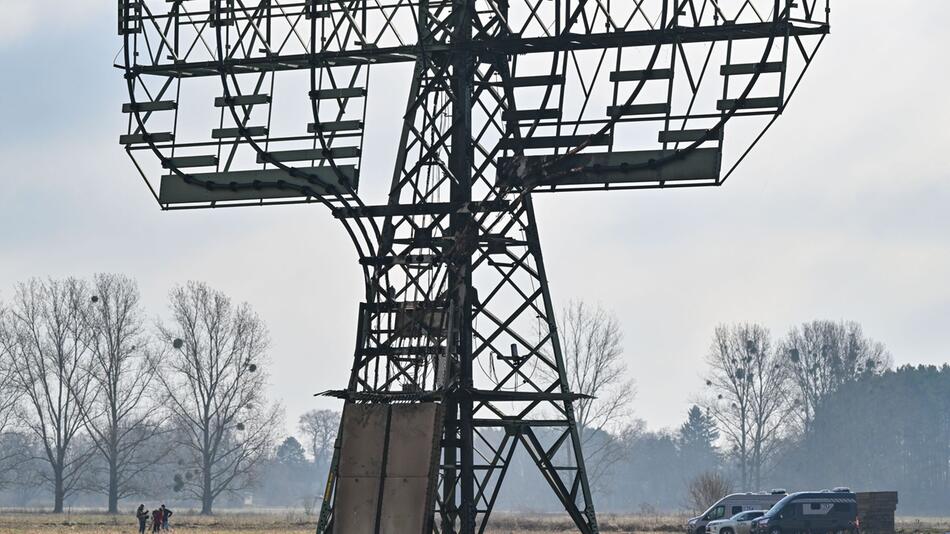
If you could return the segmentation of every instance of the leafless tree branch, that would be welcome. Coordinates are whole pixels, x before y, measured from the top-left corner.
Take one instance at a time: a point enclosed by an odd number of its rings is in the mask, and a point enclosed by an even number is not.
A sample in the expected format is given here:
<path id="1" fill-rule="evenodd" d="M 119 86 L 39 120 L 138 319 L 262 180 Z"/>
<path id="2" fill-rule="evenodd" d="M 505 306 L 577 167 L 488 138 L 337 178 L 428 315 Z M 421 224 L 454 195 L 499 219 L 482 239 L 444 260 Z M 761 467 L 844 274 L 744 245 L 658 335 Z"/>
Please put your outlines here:
<path id="1" fill-rule="evenodd" d="M 79 440 L 83 428 L 82 407 L 91 405 L 97 390 L 82 372 L 90 357 L 85 319 L 90 300 L 89 286 L 81 280 L 69 278 L 64 280 L 32 280 L 17 286 L 13 304 L 0 324 L 0 343 L 9 354 L 14 381 L 26 404 L 22 424 L 39 439 L 50 467 L 49 479 L 54 493 L 54 512 L 62 512 L 64 499 L 79 487 L 92 453 Z"/>
<path id="2" fill-rule="evenodd" d="M 758 487 L 761 483 L 764 469 L 768 466 L 784 436 L 788 421 L 793 414 L 795 406 L 789 387 L 789 377 L 786 366 L 782 365 L 772 348 L 769 330 L 757 324 L 740 324 L 730 326 L 722 325 L 716 328 L 707 359 L 710 371 L 706 381 L 709 391 L 699 402 L 715 420 L 738 463 L 743 490 L 749 490 L 751 485 Z"/>
<path id="3" fill-rule="evenodd" d="M 598 488 L 614 464 L 624 457 L 626 440 L 620 439 L 629 424 L 635 390 L 632 380 L 627 378 L 627 367 L 623 357 L 623 335 L 617 318 L 599 307 L 592 307 L 582 301 L 572 301 L 562 309 L 558 324 L 567 378 L 573 392 L 590 397 L 575 401 L 574 407 L 579 436 L 587 459 L 588 478 L 593 488 Z"/>
<path id="4" fill-rule="evenodd" d="M 262 394 L 265 390 L 268 337 L 263 321 L 245 304 L 235 306 L 226 295 L 201 283 L 191 282 L 173 290 L 170 295 L 172 323 L 158 326 L 160 350 L 150 358 L 152 371 L 163 391 L 167 406 L 178 428 L 180 450 L 200 473 L 195 479 L 178 478 L 179 489 L 187 491 L 202 500 L 202 513 L 211 514 L 214 501 L 221 493 L 238 491 L 247 487 L 258 464 L 273 445 L 281 411 L 278 406 L 267 406 Z"/>

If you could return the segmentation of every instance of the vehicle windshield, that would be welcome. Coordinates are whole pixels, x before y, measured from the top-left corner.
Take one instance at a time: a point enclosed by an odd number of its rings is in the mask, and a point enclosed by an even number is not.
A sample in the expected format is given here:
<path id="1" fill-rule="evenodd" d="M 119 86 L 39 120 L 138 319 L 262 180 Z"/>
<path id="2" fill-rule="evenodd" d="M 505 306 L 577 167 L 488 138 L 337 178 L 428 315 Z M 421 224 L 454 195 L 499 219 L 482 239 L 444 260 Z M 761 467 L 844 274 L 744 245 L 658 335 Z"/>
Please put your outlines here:
<path id="1" fill-rule="evenodd" d="M 775 517 L 785 505 L 794 498 L 795 494 L 790 494 L 780 500 L 767 511 L 762 517 L 770 518 Z"/>
<path id="2" fill-rule="evenodd" d="M 762 516 L 764 512 L 760 510 L 756 511 L 748 511 L 742 512 L 731 517 L 730 520 L 735 521 L 748 521 L 756 518 Z"/>

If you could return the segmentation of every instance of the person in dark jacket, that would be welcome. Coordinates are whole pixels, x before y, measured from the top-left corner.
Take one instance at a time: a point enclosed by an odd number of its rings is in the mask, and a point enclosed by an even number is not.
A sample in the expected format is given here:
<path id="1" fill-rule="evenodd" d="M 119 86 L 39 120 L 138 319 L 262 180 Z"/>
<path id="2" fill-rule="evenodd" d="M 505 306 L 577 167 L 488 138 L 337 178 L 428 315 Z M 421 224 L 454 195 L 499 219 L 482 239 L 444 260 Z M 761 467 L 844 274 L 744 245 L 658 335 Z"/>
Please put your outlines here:
<path id="1" fill-rule="evenodd" d="M 161 508 L 163 512 L 162 530 L 168 530 L 169 526 L 169 519 L 174 513 L 163 504 L 162 503 Z"/>
<path id="2" fill-rule="evenodd" d="M 149 515 L 149 511 L 145 509 L 144 504 L 140 504 L 140 505 L 137 509 L 136 514 L 139 524 L 139 534 L 145 534 L 146 525 Z"/>

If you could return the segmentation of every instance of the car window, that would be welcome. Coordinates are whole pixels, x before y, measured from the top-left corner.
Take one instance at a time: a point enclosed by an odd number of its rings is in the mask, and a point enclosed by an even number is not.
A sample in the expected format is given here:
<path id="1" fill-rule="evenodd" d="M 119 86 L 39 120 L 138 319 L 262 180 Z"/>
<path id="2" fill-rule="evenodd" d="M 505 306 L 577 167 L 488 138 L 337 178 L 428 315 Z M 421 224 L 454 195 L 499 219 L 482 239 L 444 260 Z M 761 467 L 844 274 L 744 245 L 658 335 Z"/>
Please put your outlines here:
<path id="1" fill-rule="evenodd" d="M 760 517 L 764 514 L 764 511 L 751 511 L 753 512 L 748 512 L 748 518 L 746 519 L 754 519 Z"/>
<path id="2" fill-rule="evenodd" d="M 730 520 L 735 521 L 739 521 L 739 522 L 743 521 L 747 519 L 747 513 L 737 513 L 739 514 L 734 514 L 730 519 Z"/>
<path id="3" fill-rule="evenodd" d="M 741 513 L 742 511 L 742 507 L 741 505 L 739 506 L 732 506 L 731 515 L 735 515 Z"/>
<path id="4" fill-rule="evenodd" d="M 715 508 L 710 515 L 710 519 L 715 520 L 724 517 L 725 513 L 725 506 L 720 505 Z"/>
<path id="5" fill-rule="evenodd" d="M 795 517 L 801 515 L 801 503 L 789 503 L 789 504 L 780 508 L 774 507 L 765 515 L 769 517 L 782 516 L 787 518 L 790 517 Z"/>
<path id="6" fill-rule="evenodd" d="M 786 513 L 785 507 L 792 508 L 792 506 L 786 506 L 794 499 L 795 495 L 794 494 L 788 495 L 782 498 L 769 509 L 765 515 L 765 516 L 770 517 L 774 517 L 781 513 Z"/>

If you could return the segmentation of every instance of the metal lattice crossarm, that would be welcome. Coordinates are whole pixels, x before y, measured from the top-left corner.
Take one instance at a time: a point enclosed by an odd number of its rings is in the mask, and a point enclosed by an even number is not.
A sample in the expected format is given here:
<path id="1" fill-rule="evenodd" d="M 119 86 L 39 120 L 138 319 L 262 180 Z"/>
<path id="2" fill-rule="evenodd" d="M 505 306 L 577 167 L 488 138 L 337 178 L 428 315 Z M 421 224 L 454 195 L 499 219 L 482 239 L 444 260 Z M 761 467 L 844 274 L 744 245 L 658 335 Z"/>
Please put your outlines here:
<path id="1" fill-rule="evenodd" d="M 770 22 L 748 23 L 707 27 L 673 27 L 666 30 L 640 30 L 601 34 L 572 34 L 557 36 L 526 38 L 511 37 L 474 41 L 470 47 L 475 54 L 500 53 L 508 55 L 537 54 L 556 51 L 569 52 L 608 48 L 697 43 L 716 41 L 762 39 L 776 33 L 793 37 L 801 37 L 827 34 L 827 25 L 810 21 L 784 20 L 777 23 Z M 296 54 L 256 57 L 226 63 L 226 69 L 236 74 L 268 72 L 304 69 L 314 64 L 363 65 L 414 62 L 424 54 L 446 53 L 452 45 L 436 43 L 423 49 L 416 45 L 319 51 L 313 54 Z M 151 75 L 187 78 L 219 75 L 218 61 L 195 61 L 181 60 L 170 63 L 160 62 L 132 66 L 131 72 L 137 75 Z"/>
<path id="2" fill-rule="evenodd" d="M 123 68 L 129 92 L 127 132 L 120 139 L 162 210 L 293 203 L 320 203 L 332 211 L 356 246 L 365 285 L 348 388 L 329 394 L 345 400 L 343 430 L 328 484 L 318 532 L 484 532 L 516 450 L 528 456 L 581 533 L 598 531 L 573 409 L 576 398 L 567 379 L 531 199 L 537 192 L 721 185 L 785 108 L 829 30 L 828 0 L 119 0 L 119 32 L 124 38 Z M 374 65 L 400 70 L 411 79 L 388 197 L 371 203 L 359 194 L 363 167 L 364 133 L 396 115 L 367 115 L 368 98 L 392 102 L 391 87 L 372 88 Z M 434 416 L 437 432 L 416 435 L 419 459 L 391 443 L 393 421 L 415 421 L 424 429 Z M 359 499 L 357 479 L 371 478 L 371 500 Z M 361 457 L 357 443 L 378 443 Z M 409 485 L 394 493 L 399 475 Z"/>

